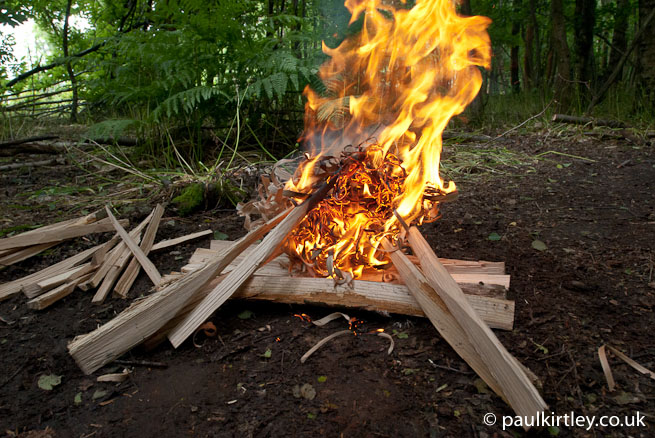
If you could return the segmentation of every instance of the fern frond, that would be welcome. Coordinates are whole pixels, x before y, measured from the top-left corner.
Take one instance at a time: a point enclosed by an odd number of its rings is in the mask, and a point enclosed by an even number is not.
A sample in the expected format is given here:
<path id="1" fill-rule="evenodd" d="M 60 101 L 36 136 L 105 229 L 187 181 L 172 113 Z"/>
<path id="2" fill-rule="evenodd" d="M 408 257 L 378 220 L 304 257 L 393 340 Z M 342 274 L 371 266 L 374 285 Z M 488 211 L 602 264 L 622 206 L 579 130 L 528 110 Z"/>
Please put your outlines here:
<path id="1" fill-rule="evenodd" d="M 153 112 L 153 118 L 157 121 L 161 120 L 163 113 L 167 117 L 171 117 L 179 114 L 183 112 L 188 114 L 196 110 L 199 104 L 210 99 L 215 96 L 220 96 L 228 97 L 224 92 L 217 88 L 206 86 L 199 86 L 176 93 L 161 103 Z"/>

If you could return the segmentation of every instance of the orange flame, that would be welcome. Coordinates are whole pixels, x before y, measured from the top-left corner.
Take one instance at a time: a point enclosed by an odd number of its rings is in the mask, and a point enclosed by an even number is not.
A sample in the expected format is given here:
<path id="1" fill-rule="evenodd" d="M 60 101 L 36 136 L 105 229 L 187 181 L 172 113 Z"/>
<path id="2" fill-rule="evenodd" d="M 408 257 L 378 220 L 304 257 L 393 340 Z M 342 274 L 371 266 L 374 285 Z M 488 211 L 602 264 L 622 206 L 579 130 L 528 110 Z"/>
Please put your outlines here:
<path id="1" fill-rule="evenodd" d="M 295 177 L 287 183 L 286 189 L 307 194 L 318 181 L 338 167 L 343 183 L 350 186 L 350 200 L 336 192 L 324 207 L 324 212 L 303 223 L 287 241 L 287 250 L 298 255 L 322 274 L 340 278 L 346 271 L 357 278 L 365 266 L 378 266 L 384 263 L 377 249 L 382 236 L 398 234 L 399 223 L 392 213 L 394 208 L 408 223 L 421 223 L 431 210 L 435 217 L 438 202 L 424 195 L 428 192 L 445 194 L 455 190 L 455 183 L 444 184 L 439 175 L 439 165 L 442 146 L 442 132 L 452 117 L 462 112 L 478 93 L 482 82 L 479 67 L 489 68 L 491 53 L 487 28 L 491 21 L 485 17 L 463 17 L 458 15 L 452 0 L 417 0 L 415 6 L 408 8 L 403 0 L 346 0 L 345 5 L 351 13 L 351 24 L 361 19 L 363 23 L 362 31 L 333 49 L 323 44 L 323 51 L 332 58 L 320 67 L 319 75 L 328 90 L 321 95 L 307 86 L 304 93 L 307 97 L 304 139 L 313 157 L 301 165 Z M 351 145 L 359 146 L 360 170 L 347 175 L 352 163 L 344 160 L 344 151 Z"/>

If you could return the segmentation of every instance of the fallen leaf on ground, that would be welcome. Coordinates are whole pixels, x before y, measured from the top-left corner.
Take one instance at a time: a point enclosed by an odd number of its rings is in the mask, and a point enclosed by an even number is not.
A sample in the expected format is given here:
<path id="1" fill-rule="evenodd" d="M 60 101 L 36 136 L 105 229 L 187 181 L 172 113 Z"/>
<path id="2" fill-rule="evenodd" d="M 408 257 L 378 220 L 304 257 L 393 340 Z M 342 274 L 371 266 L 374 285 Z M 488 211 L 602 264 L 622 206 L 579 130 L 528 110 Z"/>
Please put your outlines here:
<path id="1" fill-rule="evenodd" d="M 38 384 L 39 388 L 50 391 L 56 386 L 60 385 L 62 376 L 52 375 L 43 375 L 39 377 Z"/>
<path id="2" fill-rule="evenodd" d="M 497 233 L 495 232 L 489 233 L 488 240 L 493 241 L 497 241 L 501 240 L 501 236 Z"/>
<path id="3" fill-rule="evenodd" d="M 304 383 L 300 388 L 300 395 L 304 398 L 308 400 L 313 400 L 316 396 L 316 391 L 311 384 L 307 383 Z"/>
<path id="4" fill-rule="evenodd" d="M 547 246 L 546 245 L 543 241 L 539 240 L 534 240 L 531 245 L 533 249 L 540 251 L 544 251 L 547 250 Z"/>
<path id="5" fill-rule="evenodd" d="M 107 395 L 107 391 L 101 390 L 99 389 L 95 391 L 92 397 L 93 400 L 96 400 L 101 398 Z"/>
<path id="6" fill-rule="evenodd" d="M 241 319 L 248 319 L 252 317 L 253 314 L 254 313 L 248 310 L 244 310 L 244 311 L 238 314 L 238 318 Z"/>

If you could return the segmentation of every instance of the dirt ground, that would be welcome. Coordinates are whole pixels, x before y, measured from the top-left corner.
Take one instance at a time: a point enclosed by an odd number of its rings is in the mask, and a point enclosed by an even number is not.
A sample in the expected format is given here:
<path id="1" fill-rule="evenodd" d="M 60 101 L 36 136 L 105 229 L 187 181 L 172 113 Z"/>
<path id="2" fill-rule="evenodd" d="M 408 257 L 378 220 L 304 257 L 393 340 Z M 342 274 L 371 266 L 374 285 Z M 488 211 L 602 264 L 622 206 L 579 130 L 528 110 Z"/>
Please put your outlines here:
<path id="1" fill-rule="evenodd" d="M 387 356 L 388 340 L 372 336 L 347 336 L 334 339 L 301 365 L 300 358 L 320 338 L 347 327 L 345 320 L 317 328 L 293 315 L 304 312 L 316 320 L 332 311 L 326 308 L 230 301 L 211 317 L 219 336 L 199 335 L 176 350 L 166 343 L 150 351 L 137 347 L 122 360 L 160 362 L 164 367 L 111 364 L 86 377 L 67 353 L 67 342 L 116 316 L 131 300 L 110 299 L 98 307 L 90 302 L 91 294 L 78 291 L 41 313 L 27 308 L 21 295 L 0 304 L 0 435 L 29 437 L 121 437 L 248 436 L 409 437 L 616 436 L 655 437 L 655 381 L 610 356 L 617 389 L 609 393 L 597 354 L 598 347 L 609 343 L 649 369 L 655 369 L 655 342 L 653 338 L 655 295 L 655 152 L 652 144 L 586 135 L 575 129 L 508 136 L 478 149 L 487 151 L 474 163 L 457 158 L 476 151 L 476 145 L 447 146 L 445 155 L 451 168 L 468 173 L 455 175 L 461 195 L 456 202 L 445 206 L 440 220 L 421 229 L 441 257 L 505 261 L 512 280 L 509 296 L 516 301 L 515 329 L 510 332 L 496 331 L 504 346 L 541 379 L 541 393 L 555 415 L 628 416 L 644 415 L 644 427 L 557 427 L 533 429 L 527 434 L 519 427 L 502 428 L 503 416 L 513 415 L 508 405 L 488 390 L 426 320 L 349 309 L 344 312 L 363 321 L 363 331 L 381 328 L 394 335 L 395 351 Z M 26 224 L 44 224 L 81 214 L 76 201 L 95 195 L 86 191 L 66 193 L 66 202 L 57 203 L 57 187 L 86 186 L 93 191 L 96 183 L 84 170 L 71 165 L 9 171 L 0 173 L 0 230 Z M 234 239 L 243 234 L 242 221 L 233 211 L 207 211 L 182 219 L 167 211 L 157 240 L 210 228 Z M 100 235 L 66 244 L 0 271 L 0 283 L 21 277 L 109 237 Z M 162 273 L 181 267 L 196 247 L 209 245 L 207 237 L 151 256 Z M 96 376 L 119 371 L 133 369 L 124 383 L 99 383 Z M 49 392 L 37 386 L 42 375 L 61 375 L 61 383 Z M 133 222 L 143 217 L 153 203 L 124 210 Z M 148 278 L 142 273 L 129 298 L 149 292 Z M 482 423 L 486 413 L 494 413 L 499 420 L 493 427 Z M 546 250 L 533 249 L 535 239 L 545 243 Z"/>

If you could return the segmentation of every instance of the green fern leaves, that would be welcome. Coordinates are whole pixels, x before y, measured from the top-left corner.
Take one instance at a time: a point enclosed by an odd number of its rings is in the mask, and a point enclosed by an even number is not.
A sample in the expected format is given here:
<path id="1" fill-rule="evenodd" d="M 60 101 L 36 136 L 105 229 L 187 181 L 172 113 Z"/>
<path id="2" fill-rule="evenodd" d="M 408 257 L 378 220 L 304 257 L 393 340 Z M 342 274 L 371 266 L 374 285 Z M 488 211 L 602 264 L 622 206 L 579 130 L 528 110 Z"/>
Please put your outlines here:
<path id="1" fill-rule="evenodd" d="M 157 107 L 153 113 L 153 117 L 155 121 L 161 120 L 163 116 L 170 117 L 184 113 L 189 114 L 196 110 L 199 104 L 209 100 L 215 96 L 230 97 L 218 88 L 209 86 L 198 86 L 177 93 L 166 99 Z"/>

